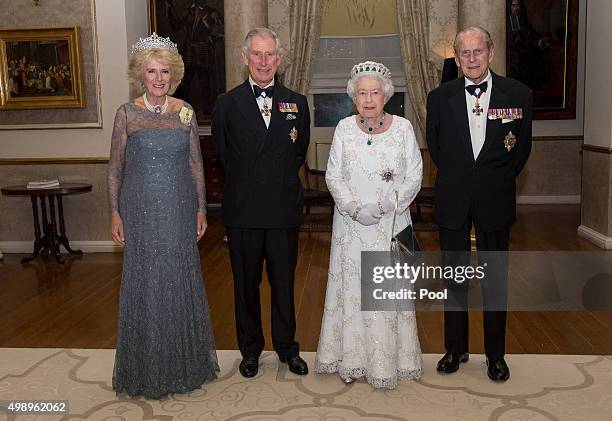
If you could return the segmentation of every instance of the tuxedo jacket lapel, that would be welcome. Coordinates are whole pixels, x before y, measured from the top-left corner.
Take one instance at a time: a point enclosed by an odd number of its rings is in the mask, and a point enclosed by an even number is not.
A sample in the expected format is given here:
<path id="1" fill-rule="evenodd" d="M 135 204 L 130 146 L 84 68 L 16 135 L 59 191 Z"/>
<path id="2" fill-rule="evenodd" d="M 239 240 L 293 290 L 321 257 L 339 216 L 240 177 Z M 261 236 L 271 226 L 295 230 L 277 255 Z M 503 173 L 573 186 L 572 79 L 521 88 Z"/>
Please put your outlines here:
<path id="1" fill-rule="evenodd" d="M 244 117 L 248 124 L 253 130 L 257 139 L 259 140 L 260 144 L 265 141 L 267 134 L 267 129 L 260 110 L 253 93 L 252 88 L 249 83 L 248 79 L 234 92 L 235 101 L 238 110 Z"/>
<path id="2" fill-rule="evenodd" d="M 503 108 L 508 105 L 509 98 L 500 85 L 500 79 L 492 72 L 493 87 L 492 85 L 491 96 L 489 102 L 489 109 Z M 477 163 L 483 155 L 485 155 L 492 145 L 498 138 L 498 132 L 502 124 L 502 119 L 488 120 L 487 116 L 486 125 L 486 132 L 484 145 L 478 157 Z M 488 113 L 488 109 L 484 111 Z"/>
<path id="3" fill-rule="evenodd" d="M 474 163 L 474 158 L 469 127 L 467 111 L 467 105 L 464 90 L 464 78 L 461 78 L 461 89 L 458 89 L 449 99 L 449 103 L 458 129 L 458 133 L 460 137 L 460 141 L 463 142 L 465 151 L 469 160 L 469 162 Z"/>

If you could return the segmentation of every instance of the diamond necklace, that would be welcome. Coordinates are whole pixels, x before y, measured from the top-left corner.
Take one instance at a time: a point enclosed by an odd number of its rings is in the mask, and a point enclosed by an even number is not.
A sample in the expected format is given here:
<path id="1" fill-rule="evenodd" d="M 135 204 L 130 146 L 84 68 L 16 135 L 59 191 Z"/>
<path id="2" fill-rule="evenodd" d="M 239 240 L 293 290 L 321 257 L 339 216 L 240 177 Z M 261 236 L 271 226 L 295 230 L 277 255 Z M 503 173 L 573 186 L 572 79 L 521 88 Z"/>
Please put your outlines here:
<path id="1" fill-rule="evenodd" d="M 385 114 L 386 114 L 383 110 L 381 119 L 376 126 L 369 126 L 366 122 L 366 121 L 364 117 L 360 115 L 360 122 L 367 130 L 368 131 L 367 136 L 367 145 L 372 145 L 373 133 L 374 130 L 379 128 L 383 126 L 384 124 Z"/>
<path id="2" fill-rule="evenodd" d="M 146 93 L 144 94 L 143 95 L 143 99 L 145 107 L 151 112 L 156 114 L 160 114 L 165 113 L 166 109 L 167 109 L 169 104 L 167 95 L 165 96 L 165 100 L 163 104 L 161 105 L 157 105 L 153 106 L 148 102 Z"/>

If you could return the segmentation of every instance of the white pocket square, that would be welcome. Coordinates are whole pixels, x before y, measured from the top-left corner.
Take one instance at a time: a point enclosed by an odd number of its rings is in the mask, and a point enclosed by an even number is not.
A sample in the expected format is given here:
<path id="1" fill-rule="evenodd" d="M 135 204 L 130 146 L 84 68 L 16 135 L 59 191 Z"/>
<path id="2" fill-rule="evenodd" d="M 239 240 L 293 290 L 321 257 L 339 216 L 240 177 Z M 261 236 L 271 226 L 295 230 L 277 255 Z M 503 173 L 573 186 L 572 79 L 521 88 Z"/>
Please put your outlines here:
<path id="1" fill-rule="evenodd" d="M 509 123 L 515 120 L 513 119 L 508 119 L 504 118 L 503 120 L 502 118 L 502 124 Z"/>
<path id="2" fill-rule="evenodd" d="M 296 119 L 296 116 L 293 114 L 287 114 L 286 116 L 286 120 L 291 120 Z"/>

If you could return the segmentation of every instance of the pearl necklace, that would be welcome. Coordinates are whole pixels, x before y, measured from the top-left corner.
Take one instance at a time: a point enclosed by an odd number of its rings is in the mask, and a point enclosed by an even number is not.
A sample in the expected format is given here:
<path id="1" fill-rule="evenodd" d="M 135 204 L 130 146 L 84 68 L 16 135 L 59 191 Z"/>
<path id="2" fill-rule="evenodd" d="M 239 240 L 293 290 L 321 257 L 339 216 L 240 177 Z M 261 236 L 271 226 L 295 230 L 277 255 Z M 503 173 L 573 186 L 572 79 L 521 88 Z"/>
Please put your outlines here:
<path id="1" fill-rule="evenodd" d="M 165 101 L 163 105 L 157 105 L 153 106 L 148 102 L 146 93 L 144 94 L 143 95 L 143 99 L 145 107 L 151 112 L 157 114 L 164 114 L 167 109 L 169 104 L 167 94 L 165 97 Z"/>
<path id="2" fill-rule="evenodd" d="M 381 120 L 378 122 L 377 126 L 369 126 L 366 122 L 365 118 L 362 116 L 360 116 L 360 123 L 368 130 L 367 141 L 367 145 L 372 145 L 373 133 L 374 130 L 382 127 L 384 124 L 385 114 L 387 114 L 383 111 Z"/>

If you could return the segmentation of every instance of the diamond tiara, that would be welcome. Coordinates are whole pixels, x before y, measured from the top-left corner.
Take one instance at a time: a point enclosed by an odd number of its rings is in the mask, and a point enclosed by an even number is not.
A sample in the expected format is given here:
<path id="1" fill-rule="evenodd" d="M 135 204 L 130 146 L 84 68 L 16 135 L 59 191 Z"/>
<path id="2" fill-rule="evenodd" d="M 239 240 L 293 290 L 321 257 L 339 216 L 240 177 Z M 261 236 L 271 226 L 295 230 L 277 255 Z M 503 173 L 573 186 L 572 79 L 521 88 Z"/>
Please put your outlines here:
<path id="1" fill-rule="evenodd" d="M 139 41 L 131 46 L 131 55 L 144 50 L 149 49 L 167 49 L 172 51 L 178 54 L 178 49 L 176 44 L 171 41 L 169 37 L 164 38 L 158 36 L 154 31 L 151 36 L 144 38 L 139 38 Z"/>
<path id="2" fill-rule="evenodd" d="M 358 64 L 353 67 L 350 74 L 351 78 L 352 78 L 358 75 L 374 74 L 378 74 L 387 79 L 391 79 L 391 73 L 389 69 L 383 64 L 371 61 L 367 61 Z"/>

